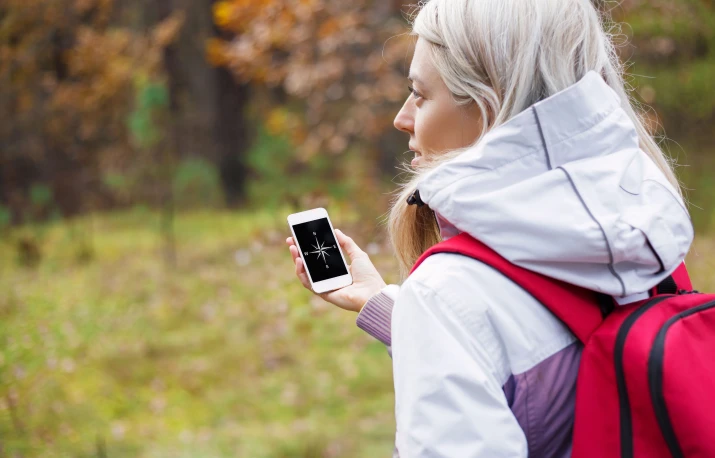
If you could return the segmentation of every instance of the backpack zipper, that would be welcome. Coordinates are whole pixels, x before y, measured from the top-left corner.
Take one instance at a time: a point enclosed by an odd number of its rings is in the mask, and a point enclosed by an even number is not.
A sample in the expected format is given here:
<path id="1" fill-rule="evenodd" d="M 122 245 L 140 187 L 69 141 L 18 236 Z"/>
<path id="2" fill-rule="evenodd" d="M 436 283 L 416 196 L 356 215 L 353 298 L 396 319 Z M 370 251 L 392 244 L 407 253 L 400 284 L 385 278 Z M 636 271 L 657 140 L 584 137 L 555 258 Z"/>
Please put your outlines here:
<path id="1" fill-rule="evenodd" d="M 691 315 L 707 309 L 715 307 L 715 301 L 709 302 L 682 312 L 670 318 L 661 328 L 656 337 L 649 356 L 648 367 L 648 377 L 651 397 L 657 420 L 666 443 L 673 457 L 678 458 L 684 457 L 683 453 L 674 430 L 667 408 L 663 391 L 663 363 L 665 347 L 665 341 L 667 333 L 671 326 L 678 321 Z"/>
<path id="2" fill-rule="evenodd" d="M 624 349 L 628 334 L 635 323 L 641 316 L 651 308 L 661 302 L 675 296 L 673 295 L 667 295 L 654 298 L 649 301 L 627 317 L 618 330 L 614 351 L 615 372 L 619 399 L 620 423 L 620 430 L 621 458 L 633 458 L 633 446 L 632 419 L 628 394 L 626 384 L 623 363 Z"/>

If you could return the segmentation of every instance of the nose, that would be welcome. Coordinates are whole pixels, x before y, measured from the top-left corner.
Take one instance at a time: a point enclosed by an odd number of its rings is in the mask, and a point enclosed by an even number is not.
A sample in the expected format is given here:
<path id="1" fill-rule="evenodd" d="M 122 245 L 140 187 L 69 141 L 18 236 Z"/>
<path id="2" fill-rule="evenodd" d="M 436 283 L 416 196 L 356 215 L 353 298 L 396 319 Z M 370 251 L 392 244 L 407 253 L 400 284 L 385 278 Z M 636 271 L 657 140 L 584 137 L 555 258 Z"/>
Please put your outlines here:
<path id="1" fill-rule="evenodd" d="M 410 134 L 414 134 L 414 105 L 412 101 L 412 97 L 408 97 L 400 110 L 396 116 L 393 123 L 396 129 Z"/>

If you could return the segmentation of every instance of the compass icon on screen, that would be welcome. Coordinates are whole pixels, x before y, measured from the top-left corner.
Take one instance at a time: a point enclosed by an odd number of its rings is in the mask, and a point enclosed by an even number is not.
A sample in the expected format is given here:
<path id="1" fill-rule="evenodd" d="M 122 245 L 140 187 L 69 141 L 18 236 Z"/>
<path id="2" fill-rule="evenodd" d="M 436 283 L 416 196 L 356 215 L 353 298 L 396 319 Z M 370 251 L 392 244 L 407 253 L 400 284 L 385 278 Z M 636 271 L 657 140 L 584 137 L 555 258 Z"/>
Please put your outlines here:
<path id="1" fill-rule="evenodd" d="M 310 252 L 310 254 L 316 254 L 317 258 L 322 256 L 324 262 L 326 262 L 326 256 L 331 256 L 327 252 L 327 250 L 336 248 L 335 245 L 331 246 L 325 246 L 325 242 L 322 243 L 318 241 L 317 236 L 315 232 L 313 232 L 314 237 L 315 235 L 316 244 L 311 246 L 317 251 Z"/>

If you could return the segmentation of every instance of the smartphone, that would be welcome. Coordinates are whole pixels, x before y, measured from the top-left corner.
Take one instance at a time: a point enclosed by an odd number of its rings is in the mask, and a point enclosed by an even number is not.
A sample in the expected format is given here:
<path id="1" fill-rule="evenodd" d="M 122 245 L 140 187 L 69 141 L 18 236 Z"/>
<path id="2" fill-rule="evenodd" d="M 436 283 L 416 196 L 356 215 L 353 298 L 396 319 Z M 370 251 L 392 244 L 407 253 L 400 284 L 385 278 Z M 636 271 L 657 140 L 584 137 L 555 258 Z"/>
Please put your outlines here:
<path id="1" fill-rule="evenodd" d="M 293 239 L 303 261 L 313 292 L 321 293 L 341 288 L 350 285 L 353 281 L 338 242 L 331 222 L 327 212 L 324 208 L 318 208 L 292 214 L 286 219 L 293 235 Z"/>

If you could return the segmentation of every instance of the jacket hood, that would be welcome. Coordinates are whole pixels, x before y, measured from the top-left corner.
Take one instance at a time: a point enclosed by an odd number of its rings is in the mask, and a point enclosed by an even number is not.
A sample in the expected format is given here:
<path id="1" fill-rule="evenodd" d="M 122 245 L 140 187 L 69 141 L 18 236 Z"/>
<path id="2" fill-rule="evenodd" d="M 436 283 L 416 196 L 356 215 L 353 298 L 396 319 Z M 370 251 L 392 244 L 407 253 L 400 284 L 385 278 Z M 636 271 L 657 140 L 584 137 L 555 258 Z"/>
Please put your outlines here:
<path id="1" fill-rule="evenodd" d="M 489 246 L 514 264 L 589 289 L 620 297 L 647 291 L 672 273 L 684 258 L 693 239 L 693 229 L 688 212 L 678 193 L 651 159 L 640 148 L 635 126 L 622 108 L 619 97 L 596 72 L 591 71 L 574 85 L 536 104 L 485 135 L 480 142 L 456 158 L 429 171 L 418 185 L 421 199 L 434 210 L 444 237 L 465 231 Z"/>

